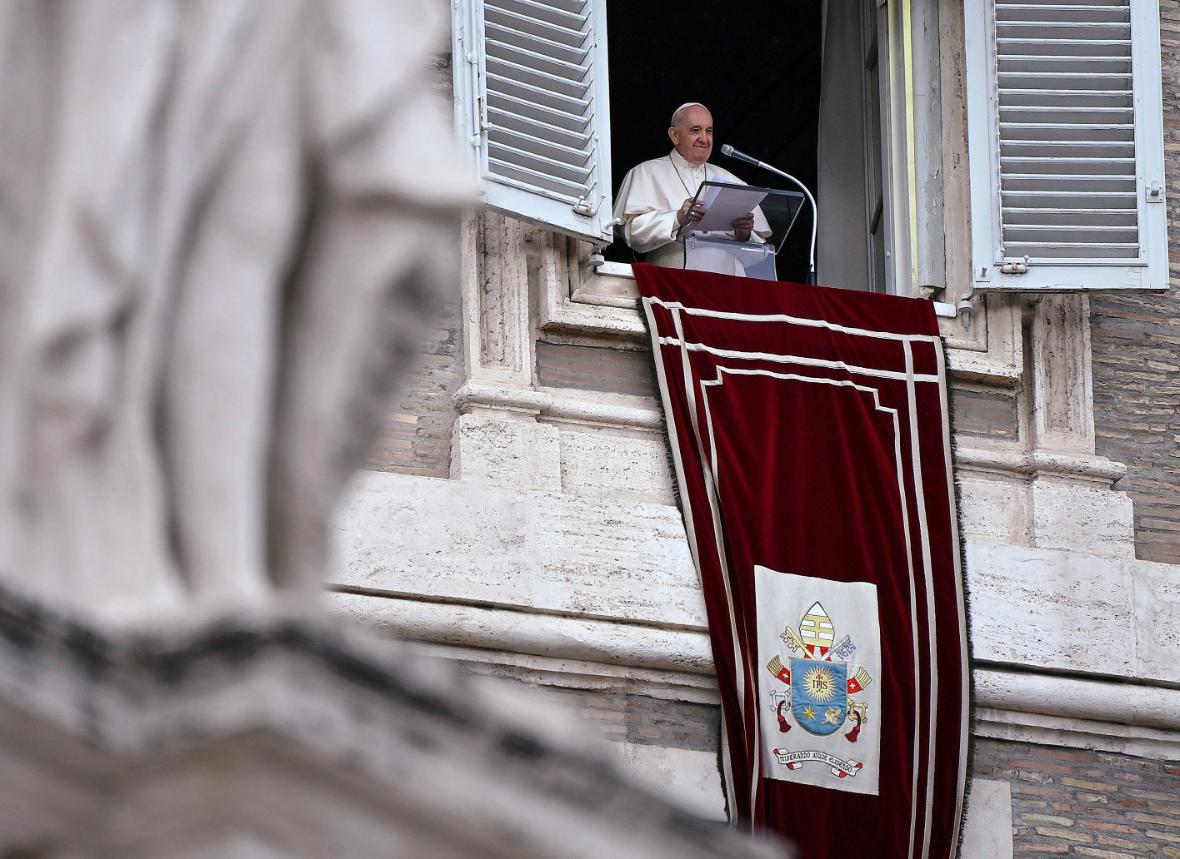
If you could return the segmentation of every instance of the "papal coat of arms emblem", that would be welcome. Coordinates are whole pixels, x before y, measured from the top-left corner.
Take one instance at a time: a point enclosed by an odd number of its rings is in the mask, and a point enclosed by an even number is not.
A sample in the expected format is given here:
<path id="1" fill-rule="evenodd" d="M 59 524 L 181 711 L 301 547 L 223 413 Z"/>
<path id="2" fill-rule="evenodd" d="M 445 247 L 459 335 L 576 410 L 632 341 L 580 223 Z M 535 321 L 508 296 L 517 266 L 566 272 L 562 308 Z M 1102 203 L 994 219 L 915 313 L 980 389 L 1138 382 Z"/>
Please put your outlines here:
<path id="1" fill-rule="evenodd" d="M 851 697 L 866 688 L 874 680 L 864 667 L 851 668 L 856 647 L 849 635 L 837 640 L 835 626 L 820 602 L 816 601 L 804 614 L 797 627 L 788 625 L 779 637 L 791 653 L 788 668 L 778 654 L 767 663 L 768 671 L 788 688 L 771 690 L 770 696 L 780 732 L 784 734 L 792 730 L 791 720 L 806 732 L 819 737 L 827 737 L 848 726 L 843 738 L 850 744 L 857 743 L 862 728 L 869 720 L 868 705 Z M 854 776 L 864 766 L 861 762 L 818 750 L 775 748 L 773 752 L 778 761 L 789 769 L 797 769 L 811 760 L 827 765 L 836 779 Z"/>

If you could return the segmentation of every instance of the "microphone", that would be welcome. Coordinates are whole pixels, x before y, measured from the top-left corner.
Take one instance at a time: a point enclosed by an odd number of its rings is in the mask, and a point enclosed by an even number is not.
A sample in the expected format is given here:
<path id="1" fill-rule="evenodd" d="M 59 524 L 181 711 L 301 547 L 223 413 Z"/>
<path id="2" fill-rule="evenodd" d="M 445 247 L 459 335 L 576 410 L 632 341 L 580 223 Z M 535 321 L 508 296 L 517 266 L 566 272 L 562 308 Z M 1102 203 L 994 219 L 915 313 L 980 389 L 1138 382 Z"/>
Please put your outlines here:
<path id="1" fill-rule="evenodd" d="M 748 163 L 787 179 L 799 187 L 803 192 L 810 203 L 813 211 L 813 220 L 810 246 L 809 269 L 809 283 L 815 285 L 815 255 L 818 220 L 818 210 L 813 196 L 807 187 L 795 177 L 781 170 L 739 150 L 728 144 L 722 144 L 721 149 L 722 154 L 728 157 Z"/>
<path id="2" fill-rule="evenodd" d="M 763 163 L 754 157 L 735 149 L 732 145 L 726 144 L 721 145 L 721 151 L 723 155 L 761 167 L 766 167 Z"/>

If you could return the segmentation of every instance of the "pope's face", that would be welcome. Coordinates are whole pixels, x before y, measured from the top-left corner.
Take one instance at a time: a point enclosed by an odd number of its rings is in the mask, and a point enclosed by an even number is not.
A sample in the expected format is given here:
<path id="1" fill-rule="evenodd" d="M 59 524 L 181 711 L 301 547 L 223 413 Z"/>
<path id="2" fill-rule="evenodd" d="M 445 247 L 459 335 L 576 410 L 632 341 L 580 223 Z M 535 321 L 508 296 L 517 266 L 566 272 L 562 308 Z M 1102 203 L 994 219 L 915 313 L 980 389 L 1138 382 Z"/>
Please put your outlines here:
<path id="1" fill-rule="evenodd" d="M 675 148 L 684 159 L 694 165 L 700 165 L 707 161 L 711 155 L 713 144 L 713 118 L 706 108 L 699 106 L 693 106 L 682 111 L 678 124 L 674 127 L 669 128 L 669 135 Z"/>

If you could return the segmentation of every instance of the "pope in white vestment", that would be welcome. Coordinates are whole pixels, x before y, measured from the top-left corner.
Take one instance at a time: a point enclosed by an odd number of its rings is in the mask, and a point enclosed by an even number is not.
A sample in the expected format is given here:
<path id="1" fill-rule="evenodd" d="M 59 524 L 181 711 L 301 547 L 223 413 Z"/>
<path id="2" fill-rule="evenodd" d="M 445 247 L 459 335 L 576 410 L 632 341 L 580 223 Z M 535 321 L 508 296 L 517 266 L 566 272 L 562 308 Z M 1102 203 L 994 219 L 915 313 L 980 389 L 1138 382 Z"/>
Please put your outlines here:
<path id="1" fill-rule="evenodd" d="M 644 254 L 647 262 L 668 267 L 684 268 L 684 246 L 677 238 L 687 221 L 698 220 L 704 212 L 690 208 L 692 200 L 702 182 L 711 181 L 746 184 L 724 168 L 707 163 L 712 151 L 712 116 L 702 104 L 689 103 L 677 109 L 668 132 L 675 147 L 668 155 L 641 163 L 627 172 L 619 191 L 613 216 L 622 222 L 621 230 L 626 244 L 638 253 Z M 752 215 L 734 222 L 732 233 L 725 234 L 739 239 L 758 241 L 772 235 L 761 209 L 756 209 Z"/>

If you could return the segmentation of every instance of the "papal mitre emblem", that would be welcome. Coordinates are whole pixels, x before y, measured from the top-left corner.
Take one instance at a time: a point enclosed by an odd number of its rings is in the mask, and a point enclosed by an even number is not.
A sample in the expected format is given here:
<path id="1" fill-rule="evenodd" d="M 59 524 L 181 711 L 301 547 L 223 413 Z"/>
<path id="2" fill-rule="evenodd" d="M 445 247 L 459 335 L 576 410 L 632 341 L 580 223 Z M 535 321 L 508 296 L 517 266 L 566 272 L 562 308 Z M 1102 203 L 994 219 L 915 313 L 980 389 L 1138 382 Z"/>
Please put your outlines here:
<path id="1" fill-rule="evenodd" d="M 813 655 L 822 656 L 832 647 L 835 639 L 835 631 L 829 616 L 819 602 L 815 602 L 807 611 L 800 622 L 799 630 L 801 641 Z"/>

